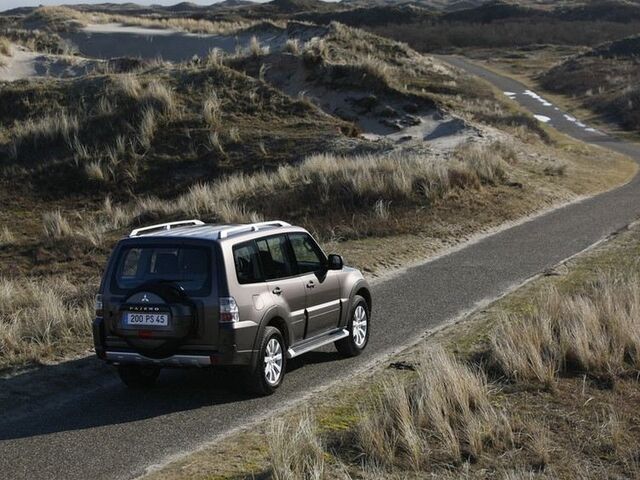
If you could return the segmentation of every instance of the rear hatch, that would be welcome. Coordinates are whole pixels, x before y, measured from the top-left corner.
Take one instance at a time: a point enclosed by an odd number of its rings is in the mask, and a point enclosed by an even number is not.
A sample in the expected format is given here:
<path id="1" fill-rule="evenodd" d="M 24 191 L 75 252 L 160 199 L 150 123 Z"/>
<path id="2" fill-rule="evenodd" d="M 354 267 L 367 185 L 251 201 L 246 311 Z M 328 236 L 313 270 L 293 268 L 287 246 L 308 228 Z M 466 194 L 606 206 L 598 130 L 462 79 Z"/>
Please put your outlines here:
<path id="1" fill-rule="evenodd" d="M 103 300 L 107 335 L 112 336 L 115 343 L 123 343 L 148 356 L 167 356 L 188 348 L 209 350 L 216 345 L 218 317 L 218 288 L 216 262 L 216 250 L 211 242 L 187 241 L 169 238 L 136 239 L 123 240 L 114 253 L 105 279 Z"/>

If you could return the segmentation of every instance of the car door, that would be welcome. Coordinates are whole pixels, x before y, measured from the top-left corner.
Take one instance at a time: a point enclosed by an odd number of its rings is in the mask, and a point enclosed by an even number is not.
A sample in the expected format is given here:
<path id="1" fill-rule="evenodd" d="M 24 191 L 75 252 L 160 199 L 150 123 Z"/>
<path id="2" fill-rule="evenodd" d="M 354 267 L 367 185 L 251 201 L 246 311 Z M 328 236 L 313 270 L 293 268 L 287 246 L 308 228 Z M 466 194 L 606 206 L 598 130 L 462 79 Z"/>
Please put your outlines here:
<path id="1" fill-rule="evenodd" d="M 294 337 L 291 341 L 292 345 L 304 338 L 306 325 L 305 308 L 306 304 L 305 287 L 302 279 L 296 275 L 295 267 L 288 243 L 287 237 L 283 234 L 260 239 L 256 242 L 261 263 L 269 289 L 275 304 L 279 306 L 288 316 L 287 320 L 293 331 Z"/>
<path id="2" fill-rule="evenodd" d="M 340 288 L 338 272 L 333 270 L 327 270 L 325 255 L 317 244 L 309 234 L 300 232 L 288 234 L 291 247 L 296 264 L 296 269 L 304 285 L 306 291 L 307 331 L 306 337 L 310 338 L 336 328 L 339 322 L 340 312 Z"/>

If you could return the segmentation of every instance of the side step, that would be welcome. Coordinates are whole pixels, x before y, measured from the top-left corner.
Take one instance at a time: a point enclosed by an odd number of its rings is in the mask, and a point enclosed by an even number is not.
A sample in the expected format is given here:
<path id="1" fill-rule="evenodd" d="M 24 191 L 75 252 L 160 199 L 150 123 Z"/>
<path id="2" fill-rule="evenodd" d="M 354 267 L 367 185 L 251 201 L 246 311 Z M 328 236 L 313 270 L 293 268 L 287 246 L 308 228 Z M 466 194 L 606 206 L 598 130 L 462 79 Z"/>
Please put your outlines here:
<path id="1" fill-rule="evenodd" d="M 349 331 L 341 328 L 327 333 L 309 340 L 306 342 L 295 347 L 289 348 L 287 352 L 287 358 L 291 359 L 308 352 L 323 346 L 345 338 L 349 336 Z"/>

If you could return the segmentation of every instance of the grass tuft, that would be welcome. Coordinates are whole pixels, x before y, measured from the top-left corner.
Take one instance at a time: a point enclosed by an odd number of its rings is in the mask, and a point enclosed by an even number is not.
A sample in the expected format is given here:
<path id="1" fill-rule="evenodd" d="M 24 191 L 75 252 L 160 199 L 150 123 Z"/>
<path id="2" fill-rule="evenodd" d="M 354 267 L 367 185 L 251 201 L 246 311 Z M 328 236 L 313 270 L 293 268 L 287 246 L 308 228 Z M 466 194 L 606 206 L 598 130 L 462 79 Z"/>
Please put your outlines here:
<path id="1" fill-rule="evenodd" d="M 563 295 L 554 288 L 548 289 L 535 303 L 535 308 L 531 313 L 518 315 L 512 314 L 505 316 L 491 342 L 491 356 L 496 365 L 506 376 L 518 380 L 536 381 L 551 386 L 560 372 L 577 371 L 612 380 L 618 375 L 640 372 L 640 276 L 633 268 L 622 273 L 600 272 L 595 281 L 587 285 L 583 292 L 568 296 Z"/>
<path id="2" fill-rule="evenodd" d="M 78 343 L 78 339 L 87 339 L 91 330 L 90 323 L 93 315 L 92 298 L 95 285 L 78 284 L 70 281 L 65 277 L 13 280 L 0 277 L 0 366 L 31 360 L 37 362 L 46 356 L 58 355 L 63 351 L 60 347 L 63 342 L 74 342 L 76 348 L 83 343 Z"/>
<path id="3" fill-rule="evenodd" d="M 56 210 L 56 211 L 44 213 L 42 217 L 43 229 L 45 237 L 52 239 L 61 239 L 73 236 L 74 231 L 67 219 L 62 214 L 60 210 Z"/>
<path id="4" fill-rule="evenodd" d="M 324 446 L 318 434 L 315 419 L 306 411 L 297 422 L 293 424 L 282 419 L 276 419 L 272 421 L 268 438 L 272 478 L 276 480 L 320 480 L 325 478 L 325 469 Z"/>

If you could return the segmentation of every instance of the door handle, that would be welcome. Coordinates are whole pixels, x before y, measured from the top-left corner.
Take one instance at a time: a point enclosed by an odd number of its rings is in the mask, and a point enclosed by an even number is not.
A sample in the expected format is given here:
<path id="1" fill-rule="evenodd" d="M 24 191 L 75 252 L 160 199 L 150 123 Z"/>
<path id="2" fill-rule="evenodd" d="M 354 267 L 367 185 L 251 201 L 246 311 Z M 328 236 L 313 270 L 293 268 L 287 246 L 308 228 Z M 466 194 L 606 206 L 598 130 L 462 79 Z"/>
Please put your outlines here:
<path id="1" fill-rule="evenodd" d="M 273 294 L 277 295 L 281 295 L 282 293 L 282 291 L 280 287 L 275 287 L 272 292 Z"/>
<path id="2" fill-rule="evenodd" d="M 315 287 L 315 285 L 313 281 L 309 281 L 306 286 L 307 288 L 311 288 L 310 289 Z"/>

